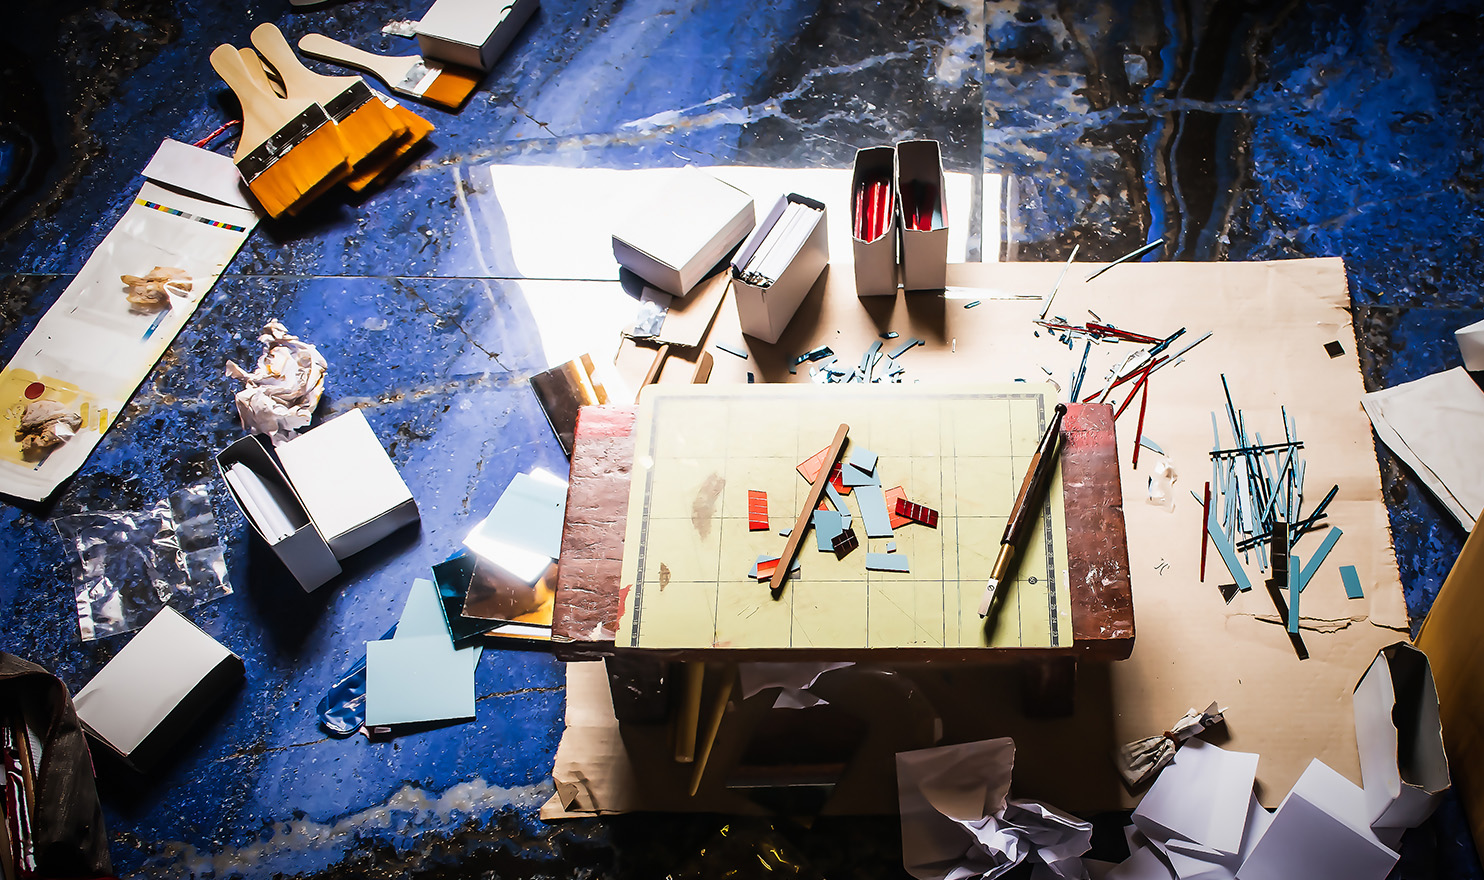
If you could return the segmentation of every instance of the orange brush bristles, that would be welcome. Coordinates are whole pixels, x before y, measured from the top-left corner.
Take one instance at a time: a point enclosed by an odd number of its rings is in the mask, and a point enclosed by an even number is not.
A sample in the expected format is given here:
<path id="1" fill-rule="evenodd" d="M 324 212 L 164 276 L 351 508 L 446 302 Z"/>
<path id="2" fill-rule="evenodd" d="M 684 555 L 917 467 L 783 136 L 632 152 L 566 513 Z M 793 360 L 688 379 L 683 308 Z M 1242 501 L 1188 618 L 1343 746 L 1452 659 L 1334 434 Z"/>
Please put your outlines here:
<path id="1" fill-rule="evenodd" d="M 351 173 L 343 141 L 336 126 L 327 122 L 255 178 L 249 185 L 249 189 L 271 216 L 297 211 L 304 204 Z"/>
<path id="2" fill-rule="evenodd" d="M 407 131 L 407 127 L 379 100 L 370 99 L 335 125 L 347 147 L 346 157 L 356 174 L 368 164 L 381 164 L 382 157 L 399 144 Z"/>
<path id="3" fill-rule="evenodd" d="M 399 171 L 412 152 L 421 144 L 434 129 L 434 125 L 399 103 L 387 109 L 407 127 L 407 132 L 394 150 L 381 161 L 355 174 L 345 182 L 351 191 L 360 192 L 384 182 Z"/>
<path id="4" fill-rule="evenodd" d="M 482 74 L 472 69 L 452 66 L 447 66 L 442 68 L 439 74 L 421 96 L 422 100 L 439 105 L 451 110 L 459 109 L 478 85 Z"/>

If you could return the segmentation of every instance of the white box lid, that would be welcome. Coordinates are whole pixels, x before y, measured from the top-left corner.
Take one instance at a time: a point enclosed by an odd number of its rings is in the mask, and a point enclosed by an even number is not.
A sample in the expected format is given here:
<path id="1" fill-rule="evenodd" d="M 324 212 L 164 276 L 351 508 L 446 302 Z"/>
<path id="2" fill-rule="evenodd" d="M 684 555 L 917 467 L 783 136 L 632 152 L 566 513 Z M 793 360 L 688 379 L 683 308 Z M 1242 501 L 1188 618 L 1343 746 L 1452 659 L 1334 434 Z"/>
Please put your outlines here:
<path id="1" fill-rule="evenodd" d="M 412 495 L 361 411 L 356 409 L 328 421 L 277 447 L 276 452 L 283 469 L 309 514 L 327 542 L 333 545 L 336 539 L 402 505 L 413 501 Z"/>
<path id="2" fill-rule="evenodd" d="M 743 214 L 752 210 L 752 197 L 695 166 L 686 166 L 666 175 L 649 196 L 630 210 L 614 237 L 670 267 L 680 270 L 699 253 L 705 250 Z"/>

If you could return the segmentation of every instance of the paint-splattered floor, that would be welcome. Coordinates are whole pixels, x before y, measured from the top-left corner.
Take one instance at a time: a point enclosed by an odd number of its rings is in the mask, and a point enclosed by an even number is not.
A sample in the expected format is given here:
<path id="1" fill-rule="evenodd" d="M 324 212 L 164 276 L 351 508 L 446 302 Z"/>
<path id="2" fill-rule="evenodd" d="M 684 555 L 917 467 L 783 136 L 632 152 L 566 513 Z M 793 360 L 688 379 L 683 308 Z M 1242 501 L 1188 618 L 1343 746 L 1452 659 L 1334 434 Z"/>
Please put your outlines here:
<path id="1" fill-rule="evenodd" d="M 393 621 L 409 580 L 449 553 L 515 473 L 564 461 L 524 381 L 547 360 L 528 305 L 534 286 L 497 277 L 502 231 L 488 211 L 488 162 L 627 168 L 687 163 L 846 167 L 857 146 L 923 135 L 942 140 L 948 166 L 978 179 L 970 254 L 1011 259 L 1110 258 L 1163 235 L 1166 258 L 1205 261 L 1344 255 L 1367 387 L 1383 387 L 1458 364 L 1450 330 L 1481 318 L 1481 21 L 1476 3 L 1102 1 L 1073 14 L 1050 0 L 1006 2 L 672 4 L 653 0 L 587 5 L 548 0 L 461 114 L 425 111 L 439 127 L 433 148 L 383 193 L 320 205 L 299 220 L 257 232 L 80 473 L 45 506 L 0 506 L 0 648 L 50 666 L 75 690 L 125 641 L 78 642 L 68 560 L 51 518 L 85 509 L 140 507 L 213 472 L 211 455 L 239 432 L 221 364 L 254 359 L 258 326 L 270 315 L 321 346 L 333 367 L 322 417 L 362 406 L 418 497 L 423 526 L 356 558 L 336 588 L 304 596 L 226 503 L 219 505 L 235 594 L 194 616 L 248 662 L 248 684 L 154 776 L 103 782 L 117 871 L 136 876 L 660 876 L 706 841 L 722 819 L 627 817 L 546 827 L 536 821 L 563 713 L 561 666 L 542 652 L 494 652 L 478 667 L 478 719 L 380 744 L 325 739 L 311 710 L 329 682 Z M 256 23 L 274 20 L 293 38 L 314 29 L 381 51 L 408 51 L 380 25 L 422 11 L 378 0 L 300 11 L 272 2 L 99 1 L 19 5 L 8 12 L 0 139 L 0 358 L 8 358 L 126 207 L 145 161 L 163 136 L 195 140 L 226 119 L 222 88 L 204 61 L 218 42 L 241 44 Z M 1465 536 L 1386 451 L 1379 451 L 1399 560 L 1414 620 L 1425 612 Z M 787 831 L 826 876 L 899 876 L 895 819 Z M 1401 876 L 1480 877 L 1453 802 L 1407 839 Z M 543 287 L 540 295 L 582 301 L 585 281 Z"/>

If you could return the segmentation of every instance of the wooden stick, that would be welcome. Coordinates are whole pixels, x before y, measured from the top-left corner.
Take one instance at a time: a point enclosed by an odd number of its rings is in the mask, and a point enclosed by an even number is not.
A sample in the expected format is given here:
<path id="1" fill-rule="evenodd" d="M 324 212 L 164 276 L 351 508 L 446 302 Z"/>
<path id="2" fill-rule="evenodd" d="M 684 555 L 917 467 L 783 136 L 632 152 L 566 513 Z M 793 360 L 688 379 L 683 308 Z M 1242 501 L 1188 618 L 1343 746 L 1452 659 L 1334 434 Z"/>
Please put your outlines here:
<path id="1" fill-rule="evenodd" d="M 838 428 L 826 457 L 821 466 L 818 476 L 812 485 L 802 509 L 790 533 L 787 543 L 771 580 L 773 599 L 779 597 L 810 521 L 833 471 L 834 466 L 842 454 L 849 428 L 847 424 L 841 423 Z"/>
<path id="2" fill-rule="evenodd" d="M 681 763 L 689 763 L 695 760 L 697 735 L 705 673 L 705 663 L 701 661 L 682 661 L 683 677 L 681 699 L 674 718 L 674 759 Z"/>
<path id="3" fill-rule="evenodd" d="M 1149 383 L 1147 374 L 1141 382 L 1142 390 L 1139 416 L 1134 444 L 1134 450 L 1132 460 L 1132 466 L 1136 469 L 1138 464 L 1146 409 Z"/>
<path id="4" fill-rule="evenodd" d="M 640 392 L 642 393 L 643 388 L 656 382 L 664 364 L 670 353 L 671 343 L 664 343 L 658 349 L 649 369 L 640 386 Z M 636 404 L 639 396 L 636 392 Z"/>
<path id="5" fill-rule="evenodd" d="M 714 359 L 712 355 L 709 351 L 703 351 L 697 361 L 695 369 L 692 378 L 692 384 L 707 384 L 714 365 Z"/>
<path id="6" fill-rule="evenodd" d="M 1210 482 L 1206 480 L 1204 491 L 1203 514 L 1201 533 L 1200 580 L 1203 584 L 1205 579 L 1207 552 L 1209 541 L 1209 524 L 1211 513 L 1211 505 L 1212 499 Z"/>
<path id="7" fill-rule="evenodd" d="M 716 740 L 733 688 L 737 672 L 734 664 L 725 664 L 721 679 L 718 684 L 704 730 L 699 735 L 699 749 L 694 761 L 689 791 L 689 795 L 694 797 L 698 792 L 712 748 Z"/>

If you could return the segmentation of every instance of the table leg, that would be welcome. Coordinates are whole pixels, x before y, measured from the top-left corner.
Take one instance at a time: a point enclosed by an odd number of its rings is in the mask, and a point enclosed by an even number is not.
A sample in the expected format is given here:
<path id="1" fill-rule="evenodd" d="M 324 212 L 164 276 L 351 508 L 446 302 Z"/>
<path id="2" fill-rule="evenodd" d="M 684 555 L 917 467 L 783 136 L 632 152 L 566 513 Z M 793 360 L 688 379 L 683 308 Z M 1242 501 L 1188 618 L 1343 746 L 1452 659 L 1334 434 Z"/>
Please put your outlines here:
<path id="1" fill-rule="evenodd" d="M 716 681 L 716 689 L 713 693 L 709 712 L 698 734 L 697 748 L 689 790 L 690 796 L 694 797 L 698 792 L 710 753 L 715 742 L 737 677 L 737 671 L 734 663 L 717 664 L 714 677 Z"/>
<path id="2" fill-rule="evenodd" d="M 680 697 L 673 716 L 674 759 L 681 763 L 689 763 L 695 760 L 698 729 L 705 678 L 705 663 L 700 661 L 683 661 L 682 668 Z"/>

